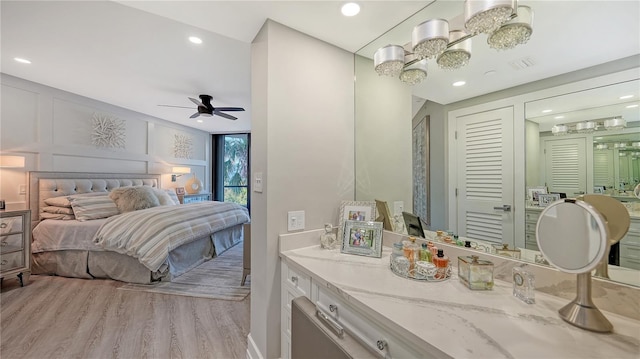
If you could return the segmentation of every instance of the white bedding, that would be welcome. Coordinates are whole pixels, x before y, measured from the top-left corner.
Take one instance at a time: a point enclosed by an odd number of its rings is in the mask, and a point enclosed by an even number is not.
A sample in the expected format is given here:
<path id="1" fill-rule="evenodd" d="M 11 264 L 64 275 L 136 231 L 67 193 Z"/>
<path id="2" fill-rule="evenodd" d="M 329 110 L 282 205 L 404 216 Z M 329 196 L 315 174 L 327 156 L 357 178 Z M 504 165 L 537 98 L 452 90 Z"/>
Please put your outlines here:
<path id="1" fill-rule="evenodd" d="M 86 221 L 68 220 L 54 220 L 48 219 L 40 222 L 34 229 L 32 233 L 33 238 L 32 247 L 32 253 L 37 253 L 50 251 L 71 250 L 80 250 L 101 251 L 105 250 L 95 244 L 92 240 L 95 234 L 106 219 L 102 219 Z"/>

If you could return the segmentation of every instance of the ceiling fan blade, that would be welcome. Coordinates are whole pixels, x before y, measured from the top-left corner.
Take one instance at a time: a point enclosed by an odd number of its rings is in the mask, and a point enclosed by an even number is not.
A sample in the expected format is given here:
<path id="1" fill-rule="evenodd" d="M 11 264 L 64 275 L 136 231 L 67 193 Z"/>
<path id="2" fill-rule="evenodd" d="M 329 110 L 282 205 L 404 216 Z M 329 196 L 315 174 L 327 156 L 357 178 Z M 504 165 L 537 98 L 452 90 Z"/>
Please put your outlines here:
<path id="1" fill-rule="evenodd" d="M 236 107 L 217 107 L 216 106 L 215 111 L 245 111 L 245 109 L 244 108 Z"/>
<path id="2" fill-rule="evenodd" d="M 238 118 L 233 116 L 232 116 L 225 113 L 220 112 L 216 110 L 216 111 L 213 112 L 214 115 L 217 115 L 231 120 L 235 120 Z"/>
<path id="3" fill-rule="evenodd" d="M 191 118 L 195 118 L 199 116 L 201 114 L 197 112 L 195 113 L 194 114 L 189 117 Z"/>
<path id="4" fill-rule="evenodd" d="M 194 98 L 190 97 L 188 97 L 192 102 L 198 106 L 204 106 L 201 101 L 198 100 Z"/>
<path id="5" fill-rule="evenodd" d="M 174 105 L 166 105 L 160 104 L 157 106 L 164 107 L 170 107 L 181 108 L 185 108 L 192 109 L 193 107 L 180 106 Z"/>

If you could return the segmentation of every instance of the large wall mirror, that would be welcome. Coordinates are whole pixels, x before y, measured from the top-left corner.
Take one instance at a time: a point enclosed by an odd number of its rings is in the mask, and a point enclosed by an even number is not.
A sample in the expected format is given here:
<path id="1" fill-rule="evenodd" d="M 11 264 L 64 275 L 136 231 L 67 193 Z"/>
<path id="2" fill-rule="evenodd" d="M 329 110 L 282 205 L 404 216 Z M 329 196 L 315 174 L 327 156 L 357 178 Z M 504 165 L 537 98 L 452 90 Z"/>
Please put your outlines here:
<path id="1" fill-rule="evenodd" d="M 451 187 L 456 185 L 447 170 L 456 163 L 450 155 L 451 113 L 467 107 L 480 106 L 502 100 L 503 105 L 513 108 L 513 122 L 517 122 L 514 148 L 516 165 L 513 217 L 516 219 L 513 233 L 509 241 L 528 253 L 522 260 L 533 262 L 537 252 L 535 247 L 535 217 L 544 207 L 526 198 L 528 188 L 545 187 L 548 191 L 573 197 L 581 193 L 603 192 L 625 203 L 632 211 L 635 202 L 629 191 L 638 180 L 640 121 L 638 121 L 639 108 L 631 107 L 639 102 L 638 44 L 628 53 L 598 59 L 597 68 L 567 77 L 561 73 L 537 73 L 535 69 L 517 73 L 522 82 L 514 90 L 498 92 L 501 88 L 482 91 L 470 84 L 460 92 L 460 97 L 452 101 L 441 101 L 437 92 L 448 94 L 454 91 L 450 85 L 458 74 L 485 73 L 475 65 L 488 61 L 497 65 L 498 77 L 501 69 L 511 69 L 509 62 L 524 53 L 503 51 L 496 55 L 474 42 L 473 58 L 477 62 L 462 70 L 444 72 L 431 63 L 424 86 L 409 86 L 393 78 L 378 76 L 373 69 L 373 54 L 378 47 L 409 41 L 412 27 L 432 17 L 456 20 L 464 1 L 430 1 L 423 10 L 371 42 L 355 54 L 356 132 L 356 200 L 385 199 L 394 213 L 393 202 L 403 202 L 405 211 L 417 213 L 421 210 L 414 206 L 416 169 L 413 163 L 415 139 L 413 138 L 416 121 L 429 118 L 429 135 L 424 143 L 429 144 L 428 173 L 426 180 L 430 200 L 425 216 L 431 217 L 431 229 L 457 230 L 451 227 Z M 575 175 L 553 171 L 554 162 L 546 160 L 546 147 L 562 141 L 579 142 L 573 153 L 583 163 Z M 550 2 L 520 1 L 536 10 L 536 24 L 533 36 L 556 31 L 552 25 L 571 15 L 570 7 L 553 8 Z M 610 271 L 611 280 L 640 286 L 640 267 L 636 269 L 625 259 L 622 245 L 614 250 L 620 251 L 610 263 L 622 271 Z M 637 11 L 620 11 L 619 22 L 637 28 Z M 621 129 L 604 130 L 604 119 L 620 117 L 625 119 L 626 127 Z M 619 76 L 609 82 L 600 80 L 590 83 L 590 78 L 601 78 L 613 73 L 630 72 L 630 77 L 622 79 Z M 552 125 L 568 125 L 568 134 L 553 136 Z M 593 120 L 598 128 L 592 132 L 577 123 Z M 636 56 L 620 66 L 620 60 L 615 65 L 609 66 L 611 60 L 622 59 L 624 56 Z M 627 94 L 612 98 L 605 92 L 616 89 Z M 449 87 L 432 85 L 444 77 Z M 544 60 L 561 62 L 568 60 L 563 56 Z M 560 47 L 566 43 L 558 33 L 556 37 Z M 640 255 L 640 229 L 633 233 L 639 237 L 637 247 Z M 536 53 L 536 59 L 542 61 L 546 53 Z M 558 48 L 551 42 L 544 48 L 551 50 Z M 554 165 L 568 171 L 569 167 L 560 163 Z M 558 92 L 558 88 L 568 86 L 567 92 Z M 560 75 L 560 80 L 542 80 Z M 491 82 L 480 76 L 476 82 Z M 619 1 L 611 6 L 628 6 Z M 511 98 L 511 103 L 504 105 L 504 99 Z M 621 96 L 634 95 L 633 98 L 620 99 Z M 586 7 L 597 7 L 598 4 L 585 4 Z M 553 113 L 541 112 L 552 108 Z M 581 83 L 579 88 L 570 84 Z"/>

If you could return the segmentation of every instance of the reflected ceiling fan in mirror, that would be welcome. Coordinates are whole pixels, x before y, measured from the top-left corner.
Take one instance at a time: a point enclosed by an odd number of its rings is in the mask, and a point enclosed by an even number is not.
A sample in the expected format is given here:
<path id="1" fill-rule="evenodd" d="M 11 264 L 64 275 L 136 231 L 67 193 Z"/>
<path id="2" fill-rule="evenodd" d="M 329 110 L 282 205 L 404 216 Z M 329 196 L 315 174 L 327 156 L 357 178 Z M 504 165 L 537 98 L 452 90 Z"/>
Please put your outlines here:
<path id="1" fill-rule="evenodd" d="M 211 117 L 215 115 L 223 117 L 231 120 L 235 120 L 238 118 L 223 112 L 240 111 L 245 111 L 244 108 L 238 107 L 213 107 L 211 104 L 212 96 L 204 94 L 199 95 L 200 100 L 191 97 L 187 97 L 197 106 L 197 112 L 190 116 L 190 118 L 195 118 L 201 116 Z M 193 107 L 169 105 L 157 105 L 160 106 L 166 107 L 189 108 Z"/>

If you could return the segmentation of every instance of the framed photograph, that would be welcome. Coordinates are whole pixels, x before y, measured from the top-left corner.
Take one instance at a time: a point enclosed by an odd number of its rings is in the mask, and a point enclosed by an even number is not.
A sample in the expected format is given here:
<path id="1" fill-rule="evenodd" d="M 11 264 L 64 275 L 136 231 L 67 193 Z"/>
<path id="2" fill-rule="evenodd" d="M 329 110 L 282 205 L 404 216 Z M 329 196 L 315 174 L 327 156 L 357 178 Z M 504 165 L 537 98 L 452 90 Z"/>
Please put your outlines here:
<path id="1" fill-rule="evenodd" d="M 593 194 L 604 194 L 605 192 L 605 187 L 603 186 L 594 186 Z"/>
<path id="2" fill-rule="evenodd" d="M 374 220 L 383 223 L 383 230 L 394 231 L 392 223 L 392 216 L 388 205 L 386 201 L 375 200 L 378 217 Z"/>
<path id="3" fill-rule="evenodd" d="M 372 201 L 342 201 L 341 203 L 339 215 L 339 233 L 343 233 L 345 221 L 349 220 L 362 221 L 374 221 L 376 217 L 376 202 Z"/>
<path id="4" fill-rule="evenodd" d="M 528 196 L 529 200 L 535 201 L 539 201 L 538 197 L 540 193 L 541 194 L 547 194 L 547 190 L 545 186 L 541 186 L 539 187 L 529 187 L 528 190 Z"/>
<path id="5" fill-rule="evenodd" d="M 342 253 L 366 256 L 380 258 L 382 255 L 382 236 L 383 224 L 380 222 L 369 222 L 346 220 L 344 226 L 343 239 L 341 249 Z"/>
<path id="6" fill-rule="evenodd" d="M 403 217 L 405 224 L 406 229 L 407 227 L 407 234 L 410 236 L 416 236 L 421 238 L 425 238 L 424 232 L 421 219 L 417 216 L 415 214 L 406 212 L 402 212 Z"/>
<path id="7" fill-rule="evenodd" d="M 177 187 L 175 190 L 176 194 L 179 195 L 184 195 L 185 193 L 185 188 L 183 187 Z"/>
<path id="8" fill-rule="evenodd" d="M 557 194 L 539 194 L 538 196 L 539 202 L 539 206 L 544 207 L 555 201 L 561 200 L 560 199 L 560 194 L 555 193 Z"/>

